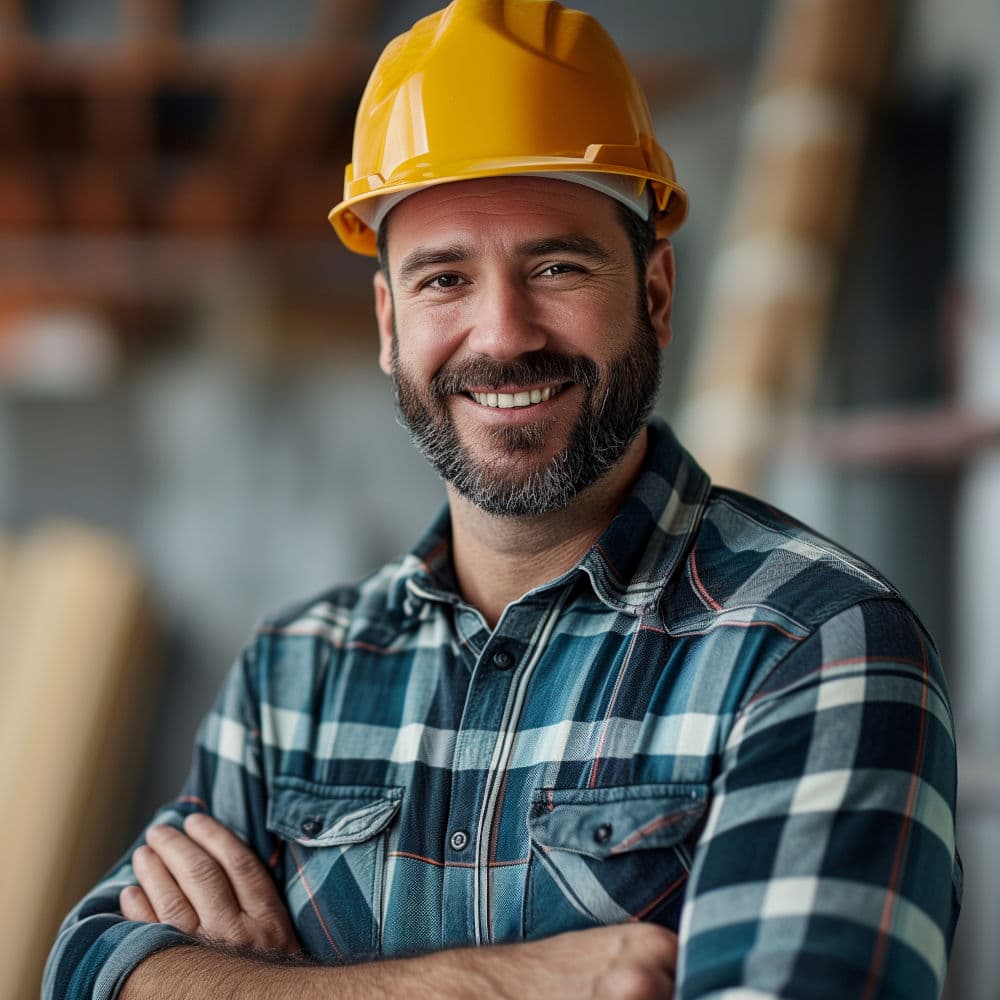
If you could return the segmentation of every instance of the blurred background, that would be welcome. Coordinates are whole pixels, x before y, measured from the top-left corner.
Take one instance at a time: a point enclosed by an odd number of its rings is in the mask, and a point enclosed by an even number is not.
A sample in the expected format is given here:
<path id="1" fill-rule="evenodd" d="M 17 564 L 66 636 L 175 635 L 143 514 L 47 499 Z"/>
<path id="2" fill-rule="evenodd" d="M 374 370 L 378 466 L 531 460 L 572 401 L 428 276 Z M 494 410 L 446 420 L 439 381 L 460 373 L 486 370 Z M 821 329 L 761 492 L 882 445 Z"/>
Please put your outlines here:
<path id="1" fill-rule="evenodd" d="M 395 421 L 390 386 L 377 368 L 370 262 L 343 251 L 324 218 L 340 194 L 356 104 L 381 46 L 439 4 L 406 0 L 0 0 L 0 794 L 7 807 L 0 825 L 0 979 L 12 998 L 36 996 L 39 969 L 61 914 L 124 848 L 156 805 L 176 794 L 189 764 L 192 733 L 258 617 L 327 585 L 359 577 L 410 546 L 444 494 Z M 603 21 L 637 71 L 693 209 L 675 242 L 680 281 L 659 409 L 720 484 L 753 489 L 877 564 L 913 603 L 936 637 L 949 674 L 960 741 L 960 843 L 969 880 L 946 995 L 971 1000 L 1000 998 L 1000 776 L 1000 668 L 1000 184 L 1000 8 L 994 0 L 575 0 Z"/>

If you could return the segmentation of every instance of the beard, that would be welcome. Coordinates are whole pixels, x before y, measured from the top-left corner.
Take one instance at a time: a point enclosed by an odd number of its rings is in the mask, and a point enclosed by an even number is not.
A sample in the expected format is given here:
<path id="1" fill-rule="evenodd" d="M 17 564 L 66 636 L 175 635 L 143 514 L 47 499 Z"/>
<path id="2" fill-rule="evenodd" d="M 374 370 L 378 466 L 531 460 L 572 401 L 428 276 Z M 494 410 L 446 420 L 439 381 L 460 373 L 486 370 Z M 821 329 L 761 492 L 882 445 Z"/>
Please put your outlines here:
<path id="1" fill-rule="evenodd" d="M 399 414 L 414 442 L 442 478 L 460 494 L 488 514 L 509 517 L 537 516 L 562 508 L 619 462 L 649 417 L 660 383 L 659 346 L 642 299 L 632 334 L 622 353 L 609 361 L 603 372 L 592 359 L 543 350 L 527 354 L 514 362 L 494 362 L 482 356 L 442 368 L 424 390 L 404 368 L 399 358 L 398 338 L 394 329 L 392 348 L 393 381 Z M 513 461 L 508 464 L 477 457 L 460 439 L 448 406 L 449 396 L 465 392 L 467 387 L 503 389 L 560 383 L 578 383 L 586 392 L 566 445 L 542 465 L 530 460 L 544 453 L 553 422 L 541 419 L 529 425 L 484 428 L 494 448 Z"/>

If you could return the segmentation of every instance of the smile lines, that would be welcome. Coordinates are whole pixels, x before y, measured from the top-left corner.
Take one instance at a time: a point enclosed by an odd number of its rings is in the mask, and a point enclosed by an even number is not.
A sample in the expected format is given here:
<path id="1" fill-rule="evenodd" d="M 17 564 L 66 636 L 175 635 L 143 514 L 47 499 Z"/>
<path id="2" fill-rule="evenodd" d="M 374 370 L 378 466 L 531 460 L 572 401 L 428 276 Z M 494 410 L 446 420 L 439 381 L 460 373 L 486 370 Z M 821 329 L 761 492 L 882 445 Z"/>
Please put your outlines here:
<path id="1" fill-rule="evenodd" d="M 512 408 L 525 407 L 549 400 L 561 390 L 561 386 L 552 386 L 539 389 L 526 390 L 515 393 L 481 392 L 469 392 L 468 395 L 479 404 L 485 406 L 493 408 Z"/>

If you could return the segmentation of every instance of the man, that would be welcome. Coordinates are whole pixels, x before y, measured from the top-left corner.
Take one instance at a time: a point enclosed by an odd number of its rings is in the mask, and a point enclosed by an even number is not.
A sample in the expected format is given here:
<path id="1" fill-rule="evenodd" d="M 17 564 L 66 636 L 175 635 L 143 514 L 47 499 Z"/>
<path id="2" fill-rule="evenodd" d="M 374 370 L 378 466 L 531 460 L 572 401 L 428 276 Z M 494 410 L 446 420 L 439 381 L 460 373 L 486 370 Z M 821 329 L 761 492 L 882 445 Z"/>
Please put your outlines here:
<path id="1" fill-rule="evenodd" d="M 133 852 L 68 917 L 46 969 L 46 997 L 667 997 L 932 997 L 940 995 L 961 885 L 954 838 L 955 754 L 945 683 L 931 640 L 898 593 L 864 563 L 753 498 L 713 487 L 660 421 L 647 421 L 657 387 L 659 351 L 668 344 L 675 264 L 667 237 L 682 221 L 687 201 L 651 132 L 646 104 L 613 45 L 594 20 L 544 0 L 458 0 L 393 43 L 375 68 L 358 117 L 354 158 L 333 224 L 350 248 L 380 255 L 375 287 L 381 358 L 414 439 L 445 480 L 449 506 L 411 553 L 354 587 L 340 587 L 264 623 L 249 643 L 203 727 L 186 792 L 157 816 Z"/>

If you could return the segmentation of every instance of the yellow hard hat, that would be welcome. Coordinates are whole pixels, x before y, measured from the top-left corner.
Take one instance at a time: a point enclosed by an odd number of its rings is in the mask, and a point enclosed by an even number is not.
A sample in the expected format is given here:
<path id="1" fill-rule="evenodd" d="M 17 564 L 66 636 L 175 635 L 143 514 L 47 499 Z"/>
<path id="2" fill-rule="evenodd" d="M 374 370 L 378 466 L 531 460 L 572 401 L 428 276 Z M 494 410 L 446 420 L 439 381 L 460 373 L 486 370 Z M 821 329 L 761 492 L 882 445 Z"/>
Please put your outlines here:
<path id="1" fill-rule="evenodd" d="M 374 257 L 377 236 L 364 219 L 372 219 L 376 202 L 435 184 L 509 174 L 607 174 L 635 179 L 636 195 L 649 185 L 658 236 L 667 236 L 681 226 L 687 211 L 687 195 L 677 183 L 671 159 L 654 139 L 648 106 L 642 91 L 611 38 L 593 17 L 551 0 L 455 0 L 448 7 L 417 22 L 410 31 L 391 41 L 377 62 L 361 100 L 355 127 L 352 161 L 345 170 L 344 199 L 329 213 L 330 222 L 349 250 Z"/>

